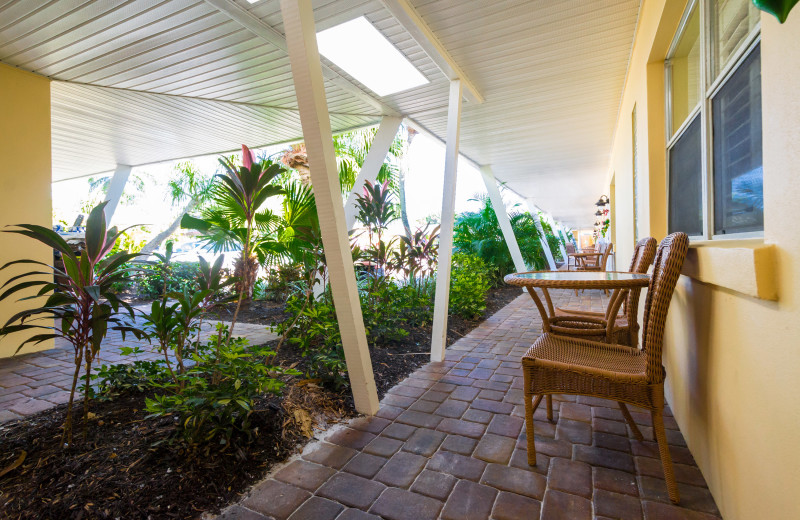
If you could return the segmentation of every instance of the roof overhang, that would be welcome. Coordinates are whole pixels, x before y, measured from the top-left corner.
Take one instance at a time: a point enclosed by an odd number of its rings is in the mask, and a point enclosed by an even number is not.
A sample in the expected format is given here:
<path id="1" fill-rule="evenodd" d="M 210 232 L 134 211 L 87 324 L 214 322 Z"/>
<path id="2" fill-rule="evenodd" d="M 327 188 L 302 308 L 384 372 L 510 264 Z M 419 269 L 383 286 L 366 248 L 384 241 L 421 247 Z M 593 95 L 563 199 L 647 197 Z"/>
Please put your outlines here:
<path id="1" fill-rule="evenodd" d="M 314 4 L 318 31 L 364 15 L 431 81 L 425 86 L 380 98 L 328 61 L 323 61 L 331 123 L 335 132 L 376 124 L 383 115 L 401 115 L 436 137 L 444 140 L 449 80 L 459 78 L 465 87 L 460 149 L 475 165 L 491 165 L 498 180 L 568 225 L 579 228 L 592 225 L 593 203 L 605 189 L 611 143 L 639 8 L 639 0 L 556 2 L 505 1 L 502 6 L 481 0 L 446 2 L 427 0 L 317 0 Z M 54 180 L 73 178 L 113 170 L 116 164 L 137 165 L 236 149 L 242 142 L 257 146 L 302 140 L 278 0 L 266 0 L 252 5 L 244 0 L 89 2 L 70 8 L 65 2 L 41 3 L 0 1 L 0 61 L 52 78 L 53 144 Z"/>

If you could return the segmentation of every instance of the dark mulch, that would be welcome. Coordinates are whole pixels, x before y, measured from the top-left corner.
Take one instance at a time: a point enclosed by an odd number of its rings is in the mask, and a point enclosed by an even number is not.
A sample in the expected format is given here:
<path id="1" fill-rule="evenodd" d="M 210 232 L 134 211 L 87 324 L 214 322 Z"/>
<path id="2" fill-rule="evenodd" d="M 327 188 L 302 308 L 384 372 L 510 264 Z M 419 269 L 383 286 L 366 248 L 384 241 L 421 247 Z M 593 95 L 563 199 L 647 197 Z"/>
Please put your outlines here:
<path id="1" fill-rule="evenodd" d="M 268 396 L 258 401 L 252 421 L 259 431 L 250 443 L 245 437 L 235 438 L 231 446 L 214 445 L 195 448 L 164 443 L 175 433 L 174 420 L 167 418 L 145 418 L 143 393 L 129 393 L 112 401 L 94 402 L 86 443 L 81 440 L 81 420 L 76 425 L 76 444 L 68 450 L 60 448 L 61 427 L 66 409 L 64 405 L 23 420 L 0 425 L 0 473 L 13 464 L 24 450 L 26 456 L 22 464 L 0 477 L 0 518 L 40 519 L 93 518 L 197 518 L 205 511 L 213 512 L 232 502 L 268 472 L 269 468 L 303 447 L 310 433 L 303 419 L 310 417 L 319 429 L 354 414 L 350 396 L 321 388 L 296 379 L 288 384 L 282 398 Z M 430 328 L 412 329 L 402 342 L 371 348 L 373 367 L 380 395 L 427 361 L 430 348 Z M 520 295 L 519 288 L 502 287 L 491 291 L 486 313 L 478 320 L 449 319 L 448 345 L 465 335 L 483 320 Z M 280 306 L 256 304 L 240 315 L 242 320 L 264 323 L 279 319 Z M 296 364 L 302 370 L 305 361 L 296 352 L 284 345 L 277 361 L 285 365 Z"/>

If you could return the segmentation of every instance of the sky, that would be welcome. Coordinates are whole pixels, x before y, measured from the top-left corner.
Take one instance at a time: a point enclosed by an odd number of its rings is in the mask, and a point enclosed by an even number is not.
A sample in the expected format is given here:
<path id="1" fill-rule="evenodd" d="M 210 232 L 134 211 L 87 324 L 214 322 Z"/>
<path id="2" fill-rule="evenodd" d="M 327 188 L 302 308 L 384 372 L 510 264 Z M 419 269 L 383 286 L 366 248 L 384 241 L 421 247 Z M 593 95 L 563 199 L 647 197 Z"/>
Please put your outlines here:
<path id="1" fill-rule="evenodd" d="M 424 221 L 427 216 L 441 214 L 445 149 L 442 143 L 423 134 L 418 134 L 413 141 L 408 153 L 408 171 L 406 179 L 407 210 L 412 227 Z M 124 198 L 137 188 L 129 182 L 123 195 L 123 200 L 116 210 L 113 223 L 118 226 L 147 225 L 154 233 L 164 229 L 181 211 L 182 205 L 173 206 L 169 197 L 166 182 L 174 166 L 175 161 L 133 168 L 131 176 L 139 175 L 148 178 L 146 195 L 137 194 L 132 204 Z M 54 221 L 63 220 L 71 224 L 80 212 L 81 202 L 86 200 L 89 188 L 88 179 L 82 178 L 53 183 L 53 203 Z M 486 193 L 486 189 L 479 171 L 462 158 L 458 166 L 456 193 L 456 213 L 477 209 L 477 203 L 470 200 L 477 194 Z M 218 165 L 216 154 L 191 159 L 201 171 L 214 172 Z M 506 191 L 503 196 L 508 208 L 522 201 L 516 194 Z M 286 147 L 275 147 L 263 150 L 270 154 Z"/>

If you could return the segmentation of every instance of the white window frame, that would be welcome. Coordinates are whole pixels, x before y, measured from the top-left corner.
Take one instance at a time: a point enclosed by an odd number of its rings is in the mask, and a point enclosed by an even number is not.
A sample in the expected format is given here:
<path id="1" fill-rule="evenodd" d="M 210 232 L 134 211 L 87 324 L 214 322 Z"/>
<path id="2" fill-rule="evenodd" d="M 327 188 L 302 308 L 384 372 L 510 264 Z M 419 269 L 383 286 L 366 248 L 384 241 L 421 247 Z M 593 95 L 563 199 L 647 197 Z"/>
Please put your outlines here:
<path id="1" fill-rule="evenodd" d="M 701 129 L 702 199 L 703 218 L 702 223 L 703 234 L 690 236 L 691 241 L 722 240 L 763 238 L 764 230 L 757 231 L 722 234 L 714 234 L 713 147 L 712 102 L 714 98 L 743 62 L 761 42 L 760 19 L 714 80 L 714 62 L 716 58 L 713 21 L 714 0 L 690 0 L 687 5 L 669 48 L 665 62 L 665 108 L 666 162 L 667 222 L 669 222 L 670 202 L 669 178 L 670 164 L 670 151 L 699 113 Z M 700 23 L 700 74 L 701 98 L 676 131 L 672 134 L 672 73 L 670 60 L 674 56 L 680 39 L 695 8 L 699 9 Z"/>

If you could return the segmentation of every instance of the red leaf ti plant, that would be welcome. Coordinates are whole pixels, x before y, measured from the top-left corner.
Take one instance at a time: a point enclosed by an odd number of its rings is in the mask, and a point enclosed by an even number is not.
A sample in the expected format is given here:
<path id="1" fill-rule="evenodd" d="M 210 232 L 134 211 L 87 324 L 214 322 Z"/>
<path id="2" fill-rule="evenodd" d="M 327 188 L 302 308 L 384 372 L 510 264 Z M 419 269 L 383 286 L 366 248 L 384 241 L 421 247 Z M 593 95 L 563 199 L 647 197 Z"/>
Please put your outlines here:
<path id="1" fill-rule="evenodd" d="M 115 227 L 107 230 L 103 202 L 91 210 L 86 226 L 85 249 L 78 254 L 56 233 L 49 228 L 32 224 L 18 224 L 2 231 L 30 237 L 55 250 L 63 260 L 63 269 L 30 258 L 12 261 L 0 267 L 0 271 L 13 266 L 29 266 L 32 270 L 9 278 L 0 289 L 0 302 L 16 295 L 18 301 L 35 302 L 34 306 L 20 311 L 9 318 L 0 328 L 0 337 L 15 333 L 23 333 L 17 352 L 29 343 L 34 345 L 55 338 L 61 338 L 73 345 L 75 366 L 62 439 L 66 447 L 72 444 L 72 409 L 81 367 L 85 368 L 86 382 L 84 389 L 84 427 L 87 423 L 92 363 L 100 351 L 101 343 L 109 329 L 131 334 L 144 338 L 144 333 L 133 325 L 133 309 L 112 291 L 113 284 L 127 281 L 136 268 L 129 267 L 129 262 L 138 255 L 123 251 L 106 258 L 122 232 Z M 19 298 L 19 294 L 30 294 L 35 291 L 32 295 Z"/>

